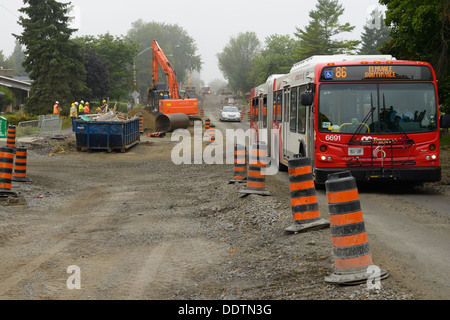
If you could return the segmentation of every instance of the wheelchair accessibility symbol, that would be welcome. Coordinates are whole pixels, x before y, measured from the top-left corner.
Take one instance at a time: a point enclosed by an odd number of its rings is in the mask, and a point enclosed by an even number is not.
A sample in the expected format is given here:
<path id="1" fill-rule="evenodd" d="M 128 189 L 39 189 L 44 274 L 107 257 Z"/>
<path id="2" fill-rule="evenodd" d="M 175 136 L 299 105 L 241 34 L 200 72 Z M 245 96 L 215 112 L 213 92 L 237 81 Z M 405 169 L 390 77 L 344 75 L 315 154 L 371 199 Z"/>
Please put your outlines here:
<path id="1" fill-rule="evenodd" d="M 333 79 L 333 71 L 325 71 L 325 79 Z"/>

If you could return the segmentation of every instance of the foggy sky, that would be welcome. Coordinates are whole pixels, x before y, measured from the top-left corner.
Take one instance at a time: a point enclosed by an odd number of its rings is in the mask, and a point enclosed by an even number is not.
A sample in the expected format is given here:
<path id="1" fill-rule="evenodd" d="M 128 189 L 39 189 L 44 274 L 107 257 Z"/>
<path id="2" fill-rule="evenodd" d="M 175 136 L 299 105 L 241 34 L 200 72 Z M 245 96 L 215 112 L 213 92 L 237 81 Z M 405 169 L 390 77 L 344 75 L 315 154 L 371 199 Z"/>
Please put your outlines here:
<path id="1" fill-rule="evenodd" d="M 141 19 L 146 22 L 164 22 L 170 24 L 177 24 L 186 30 L 195 41 L 203 62 L 202 79 L 207 83 L 217 78 L 224 79 L 218 67 L 216 54 L 221 52 L 231 37 L 235 37 L 241 32 L 255 32 L 263 44 L 266 37 L 273 34 L 293 36 L 296 27 L 302 28 L 308 25 L 309 21 L 308 13 L 315 8 L 316 1 L 296 0 L 285 0 L 281 1 L 267 0 L 229 0 L 225 1 L 203 0 L 166 0 L 162 1 L 146 0 L 128 0 L 124 1 L 110 0 L 72 0 L 71 3 L 76 6 L 78 18 L 75 22 L 75 27 L 79 29 L 75 36 L 104 34 L 108 32 L 114 35 L 126 35 L 131 26 L 132 22 Z M 17 21 L 21 13 L 17 10 L 24 6 L 22 0 L 0 0 L 0 49 L 7 58 L 14 49 L 15 39 L 10 33 L 20 34 L 22 30 Z M 339 38 L 359 40 L 363 27 L 371 12 L 378 5 L 378 0 L 339 0 L 345 9 L 344 13 L 341 17 L 340 22 L 348 22 L 355 27 L 354 32 L 340 35 Z"/>

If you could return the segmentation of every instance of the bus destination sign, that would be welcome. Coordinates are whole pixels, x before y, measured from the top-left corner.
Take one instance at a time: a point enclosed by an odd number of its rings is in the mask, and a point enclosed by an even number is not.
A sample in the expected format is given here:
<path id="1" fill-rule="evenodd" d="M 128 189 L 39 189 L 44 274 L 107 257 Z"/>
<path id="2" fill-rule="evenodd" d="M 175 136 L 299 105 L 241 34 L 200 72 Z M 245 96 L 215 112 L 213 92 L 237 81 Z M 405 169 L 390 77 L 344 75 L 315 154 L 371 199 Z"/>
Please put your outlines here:
<path id="1" fill-rule="evenodd" d="M 405 80 L 409 81 L 413 80 L 418 81 L 433 81 L 432 71 L 426 66 L 419 66 L 383 64 L 384 65 L 373 65 L 329 66 L 323 68 L 321 76 L 321 81 L 354 81 L 377 80 Z"/>

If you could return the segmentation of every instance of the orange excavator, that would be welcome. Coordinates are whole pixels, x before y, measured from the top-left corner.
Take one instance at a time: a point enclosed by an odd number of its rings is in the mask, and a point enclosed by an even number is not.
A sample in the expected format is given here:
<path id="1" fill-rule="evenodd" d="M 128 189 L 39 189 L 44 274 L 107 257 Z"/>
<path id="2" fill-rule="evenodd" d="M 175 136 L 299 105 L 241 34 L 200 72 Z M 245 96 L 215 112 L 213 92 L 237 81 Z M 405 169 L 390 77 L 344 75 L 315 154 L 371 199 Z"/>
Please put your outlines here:
<path id="1" fill-rule="evenodd" d="M 148 94 L 148 103 L 153 112 L 160 113 L 165 115 L 182 113 L 187 115 L 191 118 L 198 117 L 198 101 L 195 99 L 184 99 L 180 98 L 179 90 L 179 86 L 174 68 L 168 60 L 156 40 L 154 40 L 152 47 L 153 56 L 152 67 L 153 71 L 152 80 L 152 85 L 149 89 Z M 159 70 L 159 66 L 161 66 L 167 78 L 168 84 L 164 83 L 158 83 Z"/>

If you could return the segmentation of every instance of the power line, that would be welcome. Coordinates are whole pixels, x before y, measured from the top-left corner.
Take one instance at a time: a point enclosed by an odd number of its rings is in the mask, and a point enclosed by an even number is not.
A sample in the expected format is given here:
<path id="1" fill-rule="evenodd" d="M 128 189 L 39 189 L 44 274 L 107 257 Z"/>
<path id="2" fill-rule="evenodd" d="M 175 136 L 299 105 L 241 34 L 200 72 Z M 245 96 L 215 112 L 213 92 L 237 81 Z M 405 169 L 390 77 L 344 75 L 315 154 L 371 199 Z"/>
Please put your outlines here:
<path id="1" fill-rule="evenodd" d="M 11 14 L 15 16 L 17 18 L 19 18 L 19 16 L 18 16 L 13 12 L 6 7 L 2 4 L 0 2 L 0 6 Z"/>

